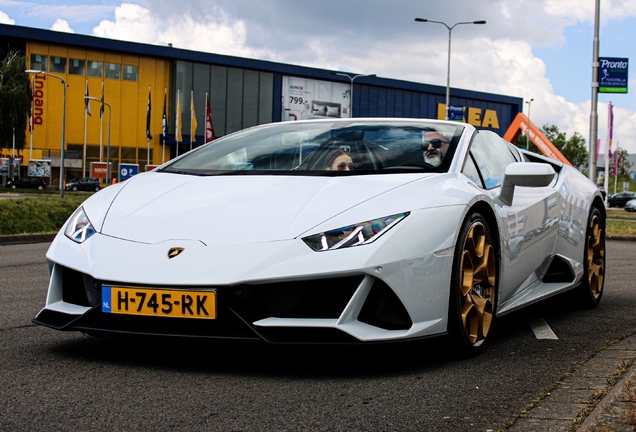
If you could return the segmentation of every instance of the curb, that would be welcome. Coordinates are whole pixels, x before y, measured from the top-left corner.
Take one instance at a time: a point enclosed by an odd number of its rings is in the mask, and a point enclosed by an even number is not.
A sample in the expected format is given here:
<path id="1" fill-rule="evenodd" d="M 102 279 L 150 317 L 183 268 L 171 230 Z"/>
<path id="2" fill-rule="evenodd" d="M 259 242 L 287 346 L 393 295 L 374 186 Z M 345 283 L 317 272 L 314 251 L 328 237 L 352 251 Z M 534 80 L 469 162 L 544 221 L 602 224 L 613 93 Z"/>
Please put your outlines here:
<path id="1" fill-rule="evenodd" d="M 0 246 L 6 246 L 13 245 L 26 244 L 41 243 L 52 242 L 55 237 L 58 233 L 48 233 L 44 234 L 34 234 L 12 235 L 0 236 Z"/>
<path id="2" fill-rule="evenodd" d="M 634 431 L 634 426 L 628 423 L 632 411 L 636 417 L 636 403 L 630 399 L 629 391 L 634 394 L 636 387 L 634 380 L 636 376 L 636 335 L 631 335 L 600 350 L 593 356 L 575 368 L 562 379 L 539 401 L 517 418 L 512 425 L 506 428 L 507 431 L 537 432 L 554 431 L 572 432 L 613 431 Z"/>

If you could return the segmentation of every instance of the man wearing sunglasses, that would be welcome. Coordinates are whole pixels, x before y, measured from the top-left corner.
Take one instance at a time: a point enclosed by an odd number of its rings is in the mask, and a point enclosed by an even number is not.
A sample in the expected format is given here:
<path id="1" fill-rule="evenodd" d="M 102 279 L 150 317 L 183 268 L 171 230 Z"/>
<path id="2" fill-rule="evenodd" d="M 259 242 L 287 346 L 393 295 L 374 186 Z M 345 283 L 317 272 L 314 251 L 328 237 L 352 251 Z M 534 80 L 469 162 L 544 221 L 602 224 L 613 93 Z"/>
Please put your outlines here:
<path id="1" fill-rule="evenodd" d="M 442 133 L 431 131 L 423 133 L 422 144 L 423 153 L 425 162 L 437 168 L 442 162 L 445 156 L 449 146 L 449 143 Z"/>

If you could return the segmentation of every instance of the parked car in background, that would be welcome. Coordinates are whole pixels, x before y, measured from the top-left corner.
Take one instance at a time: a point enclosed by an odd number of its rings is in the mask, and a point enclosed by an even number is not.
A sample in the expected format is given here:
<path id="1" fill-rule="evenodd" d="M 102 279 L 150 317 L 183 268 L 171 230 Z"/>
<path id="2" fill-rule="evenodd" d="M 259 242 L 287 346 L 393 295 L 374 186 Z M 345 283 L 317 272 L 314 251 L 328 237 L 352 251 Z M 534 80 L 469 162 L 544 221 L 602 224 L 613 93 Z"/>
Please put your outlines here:
<path id="1" fill-rule="evenodd" d="M 15 189 L 18 188 L 26 188 L 43 190 L 46 186 L 46 183 L 42 177 L 37 177 L 25 176 L 27 177 L 22 177 L 12 180 L 7 181 L 6 187 Z"/>
<path id="2" fill-rule="evenodd" d="M 626 191 L 628 192 L 620 192 L 609 196 L 608 201 L 608 207 L 623 207 L 629 201 L 636 198 L 636 192 L 632 192 Z"/>
<path id="3" fill-rule="evenodd" d="M 624 209 L 629 212 L 635 212 L 636 210 L 636 199 L 634 199 L 629 201 L 625 204 Z"/>
<path id="4" fill-rule="evenodd" d="M 100 191 L 101 187 L 99 180 L 95 178 L 86 177 L 84 178 L 80 178 L 67 183 L 66 184 L 66 189 L 74 191 Z"/>

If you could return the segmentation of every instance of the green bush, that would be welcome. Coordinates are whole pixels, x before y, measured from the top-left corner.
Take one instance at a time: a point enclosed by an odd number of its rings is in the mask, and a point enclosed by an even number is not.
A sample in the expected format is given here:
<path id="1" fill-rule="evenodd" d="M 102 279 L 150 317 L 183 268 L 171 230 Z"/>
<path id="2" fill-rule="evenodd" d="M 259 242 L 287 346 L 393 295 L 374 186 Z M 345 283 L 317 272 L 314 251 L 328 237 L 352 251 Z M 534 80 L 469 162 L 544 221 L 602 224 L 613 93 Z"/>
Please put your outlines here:
<path id="1" fill-rule="evenodd" d="M 52 233 L 58 231 L 73 212 L 88 196 L 84 194 L 78 195 L 68 195 L 63 198 L 46 195 L 36 198 L 0 198 L 0 235 Z"/>

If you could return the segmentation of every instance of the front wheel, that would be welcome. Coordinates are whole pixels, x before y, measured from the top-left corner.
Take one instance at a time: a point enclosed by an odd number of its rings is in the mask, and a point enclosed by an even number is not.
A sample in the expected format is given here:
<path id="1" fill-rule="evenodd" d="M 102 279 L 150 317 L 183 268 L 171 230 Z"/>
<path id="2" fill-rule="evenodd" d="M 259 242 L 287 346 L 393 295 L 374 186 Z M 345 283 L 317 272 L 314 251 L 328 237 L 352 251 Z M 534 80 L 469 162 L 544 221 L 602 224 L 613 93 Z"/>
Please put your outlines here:
<path id="1" fill-rule="evenodd" d="M 605 268 L 605 222 L 598 208 L 595 207 L 591 210 L 585 237 L 584 264 L 584 275 L 583 280 L 579 288 L 579 297 L 584 307 L 593 308 L 599 304 L 603 293 Z"/>
<path id="2" fill-rule="evenodd" d="M 72 191 L 77 191 L 78 190 L 77 186 L 73 186 L 72 189 Z"/>
<path id="3" fill-rule="evenodd" d="M 475 212 L 469 215 L 463 224 L 459 235 L 454 257 L 449 309 L 449 332 L 459 354 L 463 356 L 472 356 L 477 354 L 482 350 L 491 329 L 495 315 L 498 275 L 498 268 L 497 255 L 487 222 L 481 214 Z"/>

